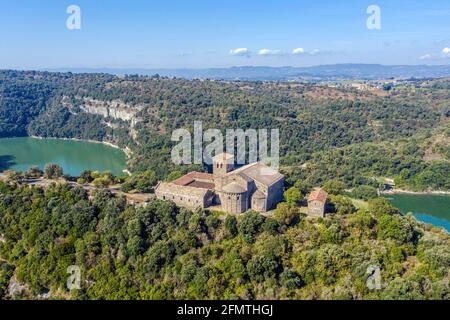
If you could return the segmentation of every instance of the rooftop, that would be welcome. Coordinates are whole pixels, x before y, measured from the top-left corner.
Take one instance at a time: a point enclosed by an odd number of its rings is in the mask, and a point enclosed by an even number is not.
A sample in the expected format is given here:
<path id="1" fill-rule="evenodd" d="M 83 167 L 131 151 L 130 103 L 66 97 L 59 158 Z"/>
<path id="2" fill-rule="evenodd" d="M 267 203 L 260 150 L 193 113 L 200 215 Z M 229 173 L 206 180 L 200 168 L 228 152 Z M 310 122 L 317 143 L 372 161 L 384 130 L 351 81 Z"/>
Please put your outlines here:
<path id="1" fill-rule="evenodd" d="M 328 197 L 328 195 L 323 189 L 319 188 L 315 188 L 311 193 L 308 198 L 308 201 L 319 201 L 325 203 Z"/>
<path id="2" fill-rule="evenodd" d="M 285 177 L 277 171 L 268 166 L 261 162 L 259 162 L 242 168 L 240 169 L 244 169 L 240 172 L 259 182 L 269 187 Z"/>
<path id="3" fill-rule="evenodd" d="M 245 189 L 236 182 L 231 182 L 231 183 L 223 187 L 223 191 L 230 193 L 245 193 L 246 191 L 246 189 Z"/>
<path id="4" fill-rule="evenodd" d="M 212 174 L 197 172 L 191 172 L 183 176 L 172 182 L 174 185 L 181 186 L 187 186 L 195 188 L 208 189 L 214 189 L 215 185 L 214 184 L 214 178 Z"/>

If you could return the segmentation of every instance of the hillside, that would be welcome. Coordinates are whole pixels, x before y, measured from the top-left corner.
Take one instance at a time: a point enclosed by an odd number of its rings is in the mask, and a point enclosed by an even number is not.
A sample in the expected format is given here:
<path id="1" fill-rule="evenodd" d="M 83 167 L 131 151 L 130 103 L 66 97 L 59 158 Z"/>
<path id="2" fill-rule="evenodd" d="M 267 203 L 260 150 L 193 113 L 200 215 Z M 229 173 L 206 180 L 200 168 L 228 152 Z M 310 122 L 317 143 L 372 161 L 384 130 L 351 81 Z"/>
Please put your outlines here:
<path id="1" fill-rule="evenodd" d="M 316 84 L 210 81 L 131 76 L 119 77 L 106 74 L 84 74 L 0 71 L 0 137 L 31 135 L 46 137 L 76 138 L 111 142 L 131 149 L 134 153 L 128 167 L 133 171 L 153 170 L 162 179 L 175 170 L 185 171 L 189 168 L 174 166 L 170 160 L 170 133 L 177 128 L 192 128 L 194 121 L 202 121 L 204 129 L 217 128 L 224 130 L 228 128 L 280 128 L 281 162 L 287 174 L 295 173 L 289 180 L 304 178 L 314 184 L 324 181 L 332 175 L 315 170 L 297 173 L 305 162 L 323 168 L 348 153 L 355 163 L 341 166 L 341 170 L 332 174 L 344 179 L 348 187 L 368 183 L 367 179 L 373 175 L 397 177 L 405 167 L 411 171 L 402 173 L 407 187 L 422 190 L 429 188 L 448 190 L 449 161 L 445 156 L 448 151 L 449 79 L 419 80 L 397 85 L 388 91 L 372 88 L 365 90 Z M 431 136 L 439 136 L 440 141 L 431 141 L 435 149 L 422 148 Z M 434 168 L 441 168 L 434 177 L 428 177 L 427 170 L 435 172 Z M 417 178 L 421 173 L 425 178 Z"/>
<path id="2" fill-rule="evenodd" d="M 238 217 L 232 216 L 225 217 L 206 211 L 193 212 L 175 207 L 174 203 L 153 201 L 145 208 L 126 205 L 124 199 L 116 198 L 107 191 L 99 190 L 90 200 L 81 188 L 67 185 L 54 185 L 45 190 L 34 188 L 9 186 L 0 181 L 0 298 L 11 298 L 8 284 L 12 277 L 23 289 L 13 292 L 15 298 L 114 299 L 373 299 L 450 299 L 448 276 L 450 260 L 450 236 L 443 231 L 419 223 L 411 216 L 404 217 L 384 199 L 371 200 L 367 210 L 356 210 L 347 198 L 340 196 L 331 198 L 335 213 L 318 220 L 306 218 L 295 205 L 283 204 L 268 218 L 252 211 Z M 66 291 L 67 266 L 78 265 L 82 276 L 81 290 Z M 379 289 L 371 290 L 366 283 L 370 267 L 380 269 Z"/>

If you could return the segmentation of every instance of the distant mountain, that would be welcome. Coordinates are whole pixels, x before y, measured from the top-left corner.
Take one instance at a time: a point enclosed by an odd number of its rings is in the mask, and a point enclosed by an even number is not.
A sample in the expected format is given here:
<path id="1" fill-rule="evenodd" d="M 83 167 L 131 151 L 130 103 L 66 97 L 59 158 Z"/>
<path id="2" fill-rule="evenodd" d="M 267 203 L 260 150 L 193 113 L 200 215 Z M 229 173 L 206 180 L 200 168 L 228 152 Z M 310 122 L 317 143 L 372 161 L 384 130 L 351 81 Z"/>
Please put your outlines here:
<path id="1" fill-rule="evenodd" d="M 157 74 L 161 76 L 191 79 L 197 78 L 201 79 L 240 80 L 283 81 L 308 81 L 357 79 L 366 80 L 386 79 L 393 78 L 399 79 L 418 78 L 429 78 L 450 77 L 450 65 L 390 65 L 368 64 L 337 64 L 333 65 L 323 65 L 307 67 L 267 67 L 249 66 L 225 68 L 191 69 L 141 69 L 125 68 L 121 69 L 117 68 L 80 68 L 48 69 L 48 71 L 72 72 L 77 73 L 106 73 L 119 75 L 130 74 L 146 75 L 149 76 Z"/>

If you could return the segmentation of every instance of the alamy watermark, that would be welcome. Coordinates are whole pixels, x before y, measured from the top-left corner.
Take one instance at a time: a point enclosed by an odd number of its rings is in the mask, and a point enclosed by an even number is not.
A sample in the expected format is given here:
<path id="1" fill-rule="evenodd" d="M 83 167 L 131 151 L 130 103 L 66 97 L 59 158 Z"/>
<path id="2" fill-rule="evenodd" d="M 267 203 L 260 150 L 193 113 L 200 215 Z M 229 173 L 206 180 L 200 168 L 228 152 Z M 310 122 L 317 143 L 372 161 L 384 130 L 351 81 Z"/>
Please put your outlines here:
<path id="1" fill-rule="evenodd" d="M 70 5 L 69 7 L 68 5 L 66 12 L 69 16 L 66 21 L 66 25 L 67 29 L 72 30 L 80 30 L 81 28 L 81 8 L 77 5 Z"/>
<path id="2" fill-rule="evenodd" d="M 381 30 L 381 8 L 377 5 L 370 5 L 367 9 L 367 14 L 369 14 L 370 15 L 366 21 L 366 25 L 369 30 Z"/>
<path id="3" fill-rule="evenodd" d="M 69 274 L 66 284 L 68 290 L 80 290 L 81 288 L 81 271 L 80 267 L 75 265 L 72 265 L 67 268 L 67 274 Z"/>
<path id="4" fill-rule="evenodd" d="M 368 276 L 367 281 L 366 279 L 366 284 L 369 290 L 380 290 L 381 288 L 381 270 L 379 266 L 372 266 L 372 265 L 367 268 L 366 273 Z"/>
<path id="5" fill-rule="evenodd" d="M 171 140 L 178 143 L 172 150 L 171 155 L 173 163 L 178 165 L 183 164 L 204 164 L 211 165 L 213 161 L 213 156 L 225 152 L 231 155 L 236 155 L 234 163 L 240 165 L 262 161 L 276 171 L 279 167 L 279 129 L 226 129 L 225 139 L 220 129 L 213 129 L 203 130 L 203 123 L 200 121 L 194 121 L 193 137 L 189 130 L 185 129 L 177 129 L 172 134 Z M 270 155 L 269 152 L 269 130 L 270 132 Z"/>

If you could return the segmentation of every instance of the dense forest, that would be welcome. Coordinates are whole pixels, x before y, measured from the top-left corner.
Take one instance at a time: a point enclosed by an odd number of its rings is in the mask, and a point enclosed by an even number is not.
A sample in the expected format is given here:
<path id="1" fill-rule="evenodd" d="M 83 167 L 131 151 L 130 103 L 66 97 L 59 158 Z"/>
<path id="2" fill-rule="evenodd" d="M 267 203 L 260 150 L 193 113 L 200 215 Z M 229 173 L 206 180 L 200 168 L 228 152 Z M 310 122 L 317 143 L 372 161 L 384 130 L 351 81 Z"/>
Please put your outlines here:
<path id="1" fill-rule="evenodd" d="M 448 268 L 450 264 L 450 237 L 446 232 L 417 222 L 412 216 L 403 216 L 383 198 L 371 199 L 367 209 L 356 210 L 349 199 L 342 195 L 332 196 L 330 204 L 334 213 L 322 219 L 310 219 L 301 214 L 294 203 L 282 203 L 269 218 L 255 212 L 248 212 L 240 216 L 219 216 L 214 212 L 180 209 L 170 202 L 152 201 L 145 207 L 128 206 L 125 200 L 114 196 L 105 190 L 99 190 L 90 199 L 82 188 L 55 184 L 44 190 L 36 187 L 21 187 L 0 183 L 0 298 L 10 298 L 7 285 L 12 281 L 24 285 L 14 292 L 13 298 L 41 297 L 85 299 L 346 299 L 450 299 Z M 66 284 L 68 266 L 77 265 L 81 271 L 81 289 L 68 291 Z M 381 276 L 378 289 L 372 289 L 366 284 L 370 267 L 379 269 Z"/>
<path id="2" fill-rule="evenodd" d="M 364 91 L 313 84 L 262 82 L 237 82 L 173 79 L 158 77 L 127 76 L 121 77 L 104 74 L 88 74 L 0 71 L 0 137 L 31 135 L 46 137 L 76 138 L 108 141 L 132 149 L 133 155 L 129 162 L 130 171 L 153 170 L 159 178 L 166 178 L 171 172 L 188 170 L 175 166 L 170 160 L 170 152 L 173 145 L 170 140 L 171 132 L 178 128 L 192 128 L 194 121 L 202 121 L 204 128 L 233 129 L 280 129 L 281 165 L 289 180 L 305 179 L 314 185 L 335 177 L 340 178 L 349 187 L 365 184 L 374 177 L 393 177 L 400 186 L 413 190 L 449 190 L 449 126 L 450 102 L 449 80 L 420 80 L 391 88 L 387 91 L 381 89 Z M 133 115 L 133 122 L 86 110 L 87 101 L 112 105 L 116 100 L 122 103 L 122 111 Z"/>

